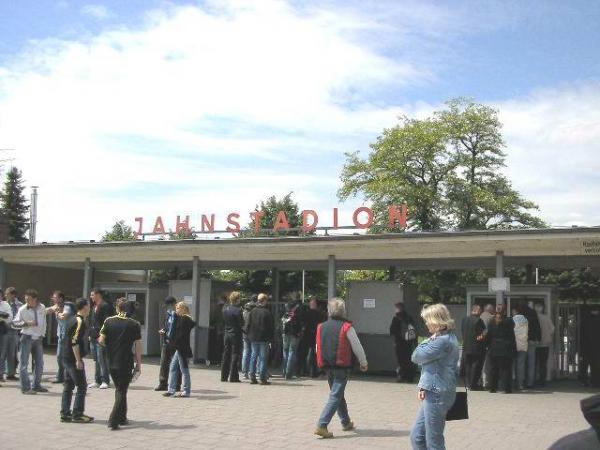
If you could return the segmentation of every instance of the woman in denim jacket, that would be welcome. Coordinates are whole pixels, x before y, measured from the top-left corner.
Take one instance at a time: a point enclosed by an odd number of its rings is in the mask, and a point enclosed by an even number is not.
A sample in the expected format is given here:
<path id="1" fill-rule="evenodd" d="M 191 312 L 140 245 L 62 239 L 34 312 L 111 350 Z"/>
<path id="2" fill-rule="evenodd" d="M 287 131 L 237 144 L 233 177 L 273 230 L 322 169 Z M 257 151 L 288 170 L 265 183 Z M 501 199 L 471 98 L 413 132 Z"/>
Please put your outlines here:
<path id="1" fill-rule="evenodd" d="M 443 431 L 445 426 L 446 414 L 453 404 L 456 396 L 456 388 L 457 366 L 459 358 L 458 340 L 454 332 L 455 325 L 446 306 L 442 304 L 435 304 L 423 309 L 421 315 L 430 333 L 431 337 L 420 344 L 412 354 L 412 361 L 421 366 L 421 373 L 418 397 L 422 403 L 414 426 L 411 432 L 411 441 L 414 450 L 445 450 Z"/>

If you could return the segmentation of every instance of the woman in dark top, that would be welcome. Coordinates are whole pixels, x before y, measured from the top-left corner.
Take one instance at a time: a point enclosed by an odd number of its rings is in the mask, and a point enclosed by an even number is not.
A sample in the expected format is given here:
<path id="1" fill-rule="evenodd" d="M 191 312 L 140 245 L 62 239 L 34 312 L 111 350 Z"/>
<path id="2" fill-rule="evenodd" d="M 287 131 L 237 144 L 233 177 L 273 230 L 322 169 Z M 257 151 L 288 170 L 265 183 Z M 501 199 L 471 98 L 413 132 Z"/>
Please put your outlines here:
<path id="1" fill-rule="evenodd" d="M 174 346 L 176 351 L 171 360 L 168 391 L 163 394 L 164 396 L 189 397 L 191 392 L 191 380 L 189 368 L 189 360 L 192 356 L 192 352 L 190 344 L 190 334 L 196 322 L 191 318 L 189 308 L 185 302 L 179 302 L 176 306 L 177 319 L 174 337 Z M 183 377 L 183 391 L 176 394 L 177 377 L 178 379 L 177 369 L 178 365 Z"/>
<path id="2" fill-rule="evenodd" d="M 242 331 L 243 321 L 242 312 L 239 306 L 241 296 L 238 291 L 233 291 L 228 298 L 229 304 L 225 305 L 222 311 L 224 327 L 224 350 L 222 358 L 221 371 L 221 381 L 240 382 L 238 369 L 242 343 Z"/>
<path id="3" fill-rule="evenodd" d="M 516 341 L 514 331 L 514 321 L 510 318 L 506 317 L 506 307 L 503 305 L 498 305 L 496 309 L 496 313 L 495 317 L 491 319 L 488 325 L 487 339 L 489 350 L 491 368 L 490 381 L 490 392 L 494 393 L 497 391 L 499 378 L 501 378 L 505 392 L 512 393 L 512 366 L 516 353 Z"/>

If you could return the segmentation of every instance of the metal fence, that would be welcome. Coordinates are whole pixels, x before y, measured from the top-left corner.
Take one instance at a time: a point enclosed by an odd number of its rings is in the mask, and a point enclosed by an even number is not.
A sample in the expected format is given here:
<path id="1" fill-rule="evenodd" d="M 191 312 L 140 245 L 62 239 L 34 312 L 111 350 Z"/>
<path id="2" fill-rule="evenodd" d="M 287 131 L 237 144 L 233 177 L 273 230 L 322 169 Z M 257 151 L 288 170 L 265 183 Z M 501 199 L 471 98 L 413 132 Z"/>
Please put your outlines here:
<path id="1" fill-rule="evenodd" d="M 581 309 L 580 305 L 575 305 L 559 304 L 557 310 L 557 320 L 556 320 L 558 331 L 556 337 L 558 341 L 556 347 L 558 349 L 557 356 L 558 359 L 557 364 L 559 378 L 576 378 L 579 372 L 579 368 L 581 361 L 581 350 L 579 332 L 581 325 Z"/>

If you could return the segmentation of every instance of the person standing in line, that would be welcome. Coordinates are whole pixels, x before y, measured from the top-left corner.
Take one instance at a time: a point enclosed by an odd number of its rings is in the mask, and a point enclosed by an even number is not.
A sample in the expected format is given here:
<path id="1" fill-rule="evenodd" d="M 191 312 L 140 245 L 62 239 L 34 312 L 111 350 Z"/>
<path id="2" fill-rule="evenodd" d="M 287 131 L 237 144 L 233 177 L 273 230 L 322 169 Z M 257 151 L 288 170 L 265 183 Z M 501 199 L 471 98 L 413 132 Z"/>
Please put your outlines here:
<path id="1" fill-rule="evenodd" d="M 83 358 L 87 355 L 87 351 L 85 339 L 86 331 L 86 326 L 85 321 L 89 314 L 90 308 L 88 300 L 80 297 L 76 302 L 76 315 L 66 328 L 62 344 L 64 348 L 60 355 L 63 357 L 64 371 L 64 385 L 61 404 L 60 418 L 61 422 L 88 423 L 92 422 L 94 418 L 84 414 L 85 408 L 85 398 L 87 390 L 87 383 Z M 71 405 L 74 387 L 78 387 L 72 410 Z"/>
<path id="2" fill-rule="evenodd" d="M 538 302 L 535 307 L 540 325 L 541 333 L 541 340 L 536 352 L 537 370 L 538 382 L 541 387 L 545 387 L 546 385 L 548 374 L 547 367 L 548 369 L 548 361 L 550 349 L 553 343 L 555 327 L 548 315 L 544 313 L 544 305 Z"/>
<path id="3" fill-rule="evenodd" d="M 413 318 L 406 312 L 403 302 L 399 302 L 394 305 L 396 311 L 390 326 L 390 335 L 394 337 L 396 358 L 398 363 L 397 374 L 397 382 L 413 383 L 415 374 L 415 367 L 411 360 L 411 354 L 416 343 L 417 335 Z"/>
<path id="4" fill-rule="evenodd" d="M 7 336 L 9 332 L 13 318 L 13 314 L 10 306 L 7 301 L 5 301 L 3 292 L 0 290 L 0 382 L 4 382 L 5 380 L 4 376 L 6 367 L 6 358 L 8 345 L 7 342 Z"/>
<path id="5" fill-rule="evenodd" d="M 46 315 L 54 315 L 57 322 L 57 329 L 56 333 L 57 341 L 57 350 L 56 354 L 57 362 L 57 373 L 56 378 L 51 382 L 54 384 L 60 384 L 64 382 L 63 346 L 63 339 L 65 335 L 67 318 L 63 313 L 65 297 L 61 290 L 54 291 L 51 299 L 53 304 L 52 306 L 46 308 Z"/>
<path id="6" fill-rule="evenodd" d="M 497 393 L 499 377 L 507 394 L 512 392 L 512 365 L 516 352 L 516 343 L 514 329 L 515 325 L 512 319 L 506 317 L 506 305 L 497 305 L 496 316 L 489 323 L 488 333 L 486 337 L 488 342 L 490 361 L 490 374 L 489 391 L 492 393 Z"/>
<path id="7" fill-rule="evenodd" d="M 98 343 L 105 348 L 108 356 L 110 373 L 115 386 L 115 399 L 108 423 L 109 430 L 118 430 L 120 426 L 124 426 L 129 424 L 127 416 L 127 392 L 134 373 L 141 374 L 142 358 L 141 324 L 130 317 L 135 311 L 135 302 L 131 302 L 124 298 L 118 298 L 117 303 L 117 315 L 107 318 L 104 322 L 99 334 Z M 131 348 L 135 348 L 135 367 L 134 364 L 134 355 Z"/>
<path id="8" fill-rule="evenodd" d="M 176 350 L 174 344 L 177 315 L 175 311 L 175 305 L 177 301 L 173 296 L 167 296 L 164 301 L 167 309 L 165 321 L 162 329 L 158 330 L 161 337 L 161 353 L 159 377 L 159 385 L 153 390 L 158 391 L 167 391 L 171 360 Z M 177 390 L 180 390 L 181 384 L 181 373 L 177 367 Z"/>
<path id="9" fill-rule="evenodd" d="M 352 366 L 352 354 L 354 353 L 359 362 L 361 371 L 365 373 L 368 369 L 367 358 L 352 323 L 346 319 L 346 310 L 344 300 L 334 297 L 328 302 L 328 320 L 318 326 L 316 339 L 317 349 L 317 359 L 319 367 L 327 372 L 328 382 L 330 389 L 328 400 L 321 414 L 314 434 L 323 438 L 333 438 L 333 433 L 328 430 L 328 426 L 336 411 L 340 419 L 344 431 L 351 431 L 355 429 L 355 424 L 350 418 L 345 397 L 345 391 Z"/>
<path id="10" fill-rule="evenodd" d="M 95 361 L 95 381 L 88 386 L 90 388 L 108 389 L 110 385 L 110 373 L 108 361 L 108 356 L 104 347 L 98 344 L 98 340 L 102 326 L 107 318 L 113 316 L 114 312 L 112 307 L 104 298 L 103 293 L 99 288 L 94 288 L 90 295 L 92 307 L 90 321 L 91 326 L 89 335 L 90 339 L 90 348 Z"/>
<path id="11" fill-rule="evenodd" d="M 242 312 L 239 306 L 241 295 L 238 291 L 232 291 L 228 298 L 228 304 L 224 306 L 223 310 L 224 336 L 224 349 L 221 368 L 221 382 L 240 382 L 238 369 L 239 365 L 240 355 L 242 348 L 242 333 L 243 321 Z"/>
<path id="12" fill-rule="evenodd" d="M 494 317 L 495 313 L 495 306 L 491 304 L 486 304 L 482 313 L 480 317 L 484 324 L 485 328 L 484 335 L 488 336 L 487 335 L 490 320 Z M 488 389 L 489 382 L 490 376 L 490 363 L 489 352 L 485 351 L 484 360 L 482 374 L 482 384 L 484 389 Z"/>
<path id="13" fill-rule="evenodd" d="M 250 362 L 250 372 L 251 384 L 258 384 L 256 373 L 258 367 L 261 386 L 271 384 L 268 380 L 268 344 L 274 339 L 274 321 L 273 316 L 267 307 L 268 299 L 267 294 L 261 293 L 258 297 L 258 304 L 251 312 L 249 316 L 248 331 L 248 336 L 252 350 Z"/>
<path id="14" fill-rule="evenodd" d="M 600 345 L 597 344 L 600 342 L 600 305 L 594 304 L 583 308 L 580 331 L 581 353 L 585 363 L 580 369 L 580 381 L 587 387 L 600 388 Z M 588 366 L 589 368 L 589 378 L 588 375 Z"/>
<path id="15" fill-rule="evenodd" d="M 281 319 L 282 343 L 282 369 L 283 377 L 287 380 L 291 380 L 295 375 L 294 370 L 296 366 L 296 357 L 303 329 L 303 321 L 301 315 L 301 301 L 293 297 L 285 306 L 285 312 Z"/>
<path id="16" fill-rule="evenodd" d="M 526 318 L 528 322 L 528 338 L 527 361 L 527 373 L 526 388 L 533 388 L 535 383 L 536 357 L 537 348 L 541 340 L 541 329 L 538 317 L 536 311 L 532 309 L 529 305 L 523 305 L 523 314 Z"/>
<path id="17" fill-rule="evenodd" d="M 176 309 L 177 319 L 176 323 L 174 344 L 176 350 L 171 361 L 168 391 L 162 395 L 166 397 L 190 397 L 191 393 L 191 378 L 189 368 L 189 358 L 193 357 L 190 342 L 190 334 L 195 325 L 195 321 L 191 318 L 189 307 L 185 302 L 182 301 L 176 304 Z M 177 367 L 183 376 L 183 390 L 179 392 L 176 391 L 177 377 Z"/>
<path id="18" fill-rule="evenodd" d="M 4 340 L 5 352 L 4 350 L 6 365 L 6 380 L 17 381 L 16 373 L 16 369 L 18 365 L 19 333 L 10 323 Z M 6 301 L 10 307 L 13 320 L 16 316 L 18 311 L 24 304 L 17 299 L 17 290 L 13 287 L 8 287 L 5 291 L 5 297 Z"/>
<path id="19" fill-rule="evenodd" d="M 26 304 L 20 307 L 12 322 L 14 326 L 21 329 L 20 348 L 20 381 L 22 393 L 28 395 L 48 392 L 47 389 L 41 386 L 41 382 L 44 364 L 43 353 L 43 341 L 46 331 L 46 313 L 44 305 L 39 302 L 37 290 L 29 289 L 25 291 L 25 298 Z M 31 354 L 35 362 L 33 387 L 32 387 L 28 371 L 28 361 Z"/>
<path id="20" fill-rule="evenodd" d="M 411 360 L 422 367 L 419 384 L 418 399 L 422 402 L 410 436 L 413 449 L 418 450 L 425 450 L 430 449 L 445 450 L 444 430 L 447 413 L 454 403 L 456 395 L 457 366 L 459 358 L 458 340 L 454 331 L 455 325 L 446 306 L 442 304 L 435 304 L 424 308 L 421 315 L 431 335 L 414 350 Z"/>
<path id="21" fill-rule="evenodd" d="M 482 310 L 480 305 L 474 304 L 471 311 L 471 315 L 463 319 L 461 328 L 463 341 L 462 365 L 465 375 L 466 382 L 470 390 L 481 390 L 479 383 L 483 366 L 485 350 L 485 334 L 484 336 L 485 327 L 484 323 L 480 318 Z"/>
<path id="22" fill-rule="evenodd" d="M 249 380 L 251 352 L 252 354 L 251 345 L 248 336 L 247 329 L 248 331 L 249 319 L 250 313 L 257 303 L 257 295 L 253 294 L 248 302 L 244 304 L 242 313 L 243 321 L 243 326 L 242 330 L 243 334 L 242 338 L 243 342 L 243 348 L 241 368 L 244 378 Z"/>
<path id="23" fill-rule="evenodd" d="M 516 344 L 516 368 L 515 372 L 516 388 L 518 390 L 523 390 L 525 384 L 528 341 L 528 322 L 524 315 L 522 314 L 523 310 L 522 306 L 516 305 L 512 311 L 512 319 L 515 325 L 514 329 Z"/>
<path id="24" fill-rule="evenodd" d="M 323 322 L 325 318 L 319 308 L 317 297 L 311 297 L 309 304 L 309 308 L 306 314 L 305 321 L 305 330 L 303 338 L 305 339 L 308 350 L 308 358 L 309 376 L 314 378 L 319 376 L 320 369 L 318 368 L 316 354 L 316 335 L 319 324 Z"/>

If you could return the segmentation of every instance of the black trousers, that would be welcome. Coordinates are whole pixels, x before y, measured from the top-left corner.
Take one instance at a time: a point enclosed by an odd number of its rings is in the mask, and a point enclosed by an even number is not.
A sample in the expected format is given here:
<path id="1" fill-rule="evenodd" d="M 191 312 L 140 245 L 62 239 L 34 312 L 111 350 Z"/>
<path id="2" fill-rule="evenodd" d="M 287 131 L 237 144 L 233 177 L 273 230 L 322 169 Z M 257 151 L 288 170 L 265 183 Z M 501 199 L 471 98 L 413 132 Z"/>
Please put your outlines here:
<path id="1" fill-rule="evenodd" d="M 127 419 L 127 396 L 128 388 L 132 378 L 132 372 L 133 368 L 129 368 L 131 369 L 119 370 L 110 369 L 110 373 L 114 383 L 115 391 L 115 400 L 112 411 L 109 418 L 109 426 L 114 427 L 119 425 Z"/>
<path id="2" fill-rule="evenodd" d="M 470 389 L 478 388 L 482 373 L 483 366 L 484 362 L 484 355 L 480 354 L 468 354 L 464 356 L 463 362 L 464 366 L 464 373 L 465 379 L 467 384 Z"/>
<path id="3" fill-rule="evenodd" d="M 399 380 L 409 382 L 413 382 L 415 374 L 415 366 L 411 360 L 412 349 L 409 343 L 405 341 L 395 342 L 395 349 L 398 366 L 397 376 Z"/>
<path id="4" fill-rule="evenodd" d="M 160 368 L 159 377 L 159 386 L 162 388 L 167 388 L 168 386 L 170 366 L 171 361 L 176 350 L 174 346 L 163 343 L 161 350 Z M 177 391 L 179 391 L 181 386 L 181 382 L 182 378 L 181 371 L 177 367 L 178 378 L 177 387 Z"/>
<path id="5" fill-rule="evenodd" d="M 221 380 L 226 382 L 229 378 L 229 381 L 235 382 L 239 381 L 239 364 L 242 347 L 242 337 L 229 333 L 225 333 L 224 338 L 224 348 L 222 357 L 221 372 Z"/>
<path id="6" fill-rule="evenodd" d="M 506 392 L 512 392 L 512 372 L 513 358 L 508 356 L 490 356 L 490 374 L 489 389 L 495 391 L 498 389 L 499 381 L 501 382 L 503 387 Z"/>
<path id="7" fill-rule="evenodd" d="M 549 347 L 536 347 L 536 367 L 537 379 L 541 385 L 545 385 L 547 378 L 547 366 L 549 355 Z"/>
<path id="8" fill-rule="evenodd" d="M 60 416 L 66 416 L 81 417 L 84 412 L 85 406 L 85 400 L 87 389 L 87 383 L 85 369 L 78 370 L 75 363 L 67 362 L 64 365 L 64 380 Z M 71 404 L 73 393 L 75 386 L 77 390 L 72 412 L 71 411 Z"/>

